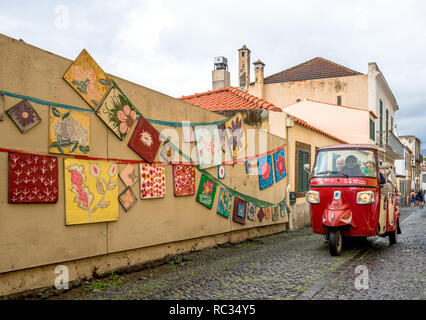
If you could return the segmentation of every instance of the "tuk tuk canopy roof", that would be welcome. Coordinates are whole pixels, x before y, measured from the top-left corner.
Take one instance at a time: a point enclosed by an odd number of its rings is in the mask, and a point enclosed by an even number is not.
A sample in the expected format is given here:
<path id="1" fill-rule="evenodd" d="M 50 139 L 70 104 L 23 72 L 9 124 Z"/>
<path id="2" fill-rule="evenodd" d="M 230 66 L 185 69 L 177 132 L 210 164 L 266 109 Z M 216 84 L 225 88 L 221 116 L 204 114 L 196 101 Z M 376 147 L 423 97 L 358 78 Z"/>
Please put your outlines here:
<path id="1" fill-rule="evenodd" d="M 379 146 L 371 144 L 337 144 L 339 145 L 334 145 L 324 146 L 319 148 L 318 151 L 322 150 L 333 149 L 369 149 L 376 150 L 379 152 L 385 153 L 386 152 L 385 149 Z"/>

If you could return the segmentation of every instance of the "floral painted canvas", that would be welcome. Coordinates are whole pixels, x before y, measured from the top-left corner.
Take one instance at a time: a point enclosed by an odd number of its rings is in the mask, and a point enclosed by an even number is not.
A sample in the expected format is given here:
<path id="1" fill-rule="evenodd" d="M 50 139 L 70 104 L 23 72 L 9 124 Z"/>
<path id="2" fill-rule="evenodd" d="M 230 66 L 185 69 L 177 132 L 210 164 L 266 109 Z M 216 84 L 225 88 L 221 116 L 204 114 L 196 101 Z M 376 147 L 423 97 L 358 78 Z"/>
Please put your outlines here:
<path id="1" fill-rule="evenodd" d="M 138 175 L 137 171 L 133 165 L 131 164 L 127 164 L 119 173 L 119 175 L 125 185 L 131 187 L 138 179 Z"/>
<path id="2" fill-rule="evenodd" d="M 222 154 L 219 133 L 216 125 L 207 125 L 203 126 L 196 126 L 194 130 L 195 134 L 196 144 L 198 154 L 198 158 L 200 169 L 202 169 L 220 165 L 222 162 Z"/>
<path id="3" fill-rule="evenodd" d="M 225 166 L 223 165 L 219 165 L 218 168 L 218 179 L 224 179 L 225 177 Z"/>
<path id="4" fill-rule="evenodd" d="M 234 221 L 241 224 L 245 224 L 247 207 L 247 202 L 237 197 L 236 196 L 234 202 L 233 221 Z"/>
<path id="5" fill-rule="evenodd" d="M 10 152 L 8 156 L 9 162 L 8 178 L 9 182 L 9 203 L 56 203 L 58 199 L 58 162 L 56 157 L 50 156 L 44 156 L 33 154 Z"/>
<path id="6" fill-rule="evenodd" d="M 265 217 L 266 219 L 270 219 L 271 217 L 271 207 L 266 207 L 265 209 L 264 207 Z"/>
<path id="7" fill-rule="evenodd" d="M 137 199 L 134 193 L 131 188 L 132 187 L 127 187 L 119 196 L 119 201 L 121 205 L 122 205 L 126 212 L 128 211 L 136 204 L 137 200 Z"/>
<path id="8" fill-rule="evenodd" d="M 246 147 L 246 134 L 241 114 L 238 114 L 232 118 L 225 123 L 225 129 L 226 127 L 229 142 L 232 147 L 232 153 L 234 160 Z"/>
<path id="9" fill-rule="evenodd" d="M 174 193 L 177 197 L 195 195 L 195 170 L 194 166 L 190 165 L 179 164 L 177 165 L 173 165 L 173 175 Z"/>
<path id="10" fill-rule="evenodd" d="M 54 153 L 80 155 L 88 156 L 90 151 L 90 118 L 89 113 L 77 111 L 50 107 L 49 139 L 49 152 Z"/>
<path id="11" fill-rule="evenodd" d="M 260 190 L 262 190 L 269 187 L 273 185 L 274 182 L 273 173 L 272 155 L 268 155 L 267 156 L 259 158 L 258 159 L 258 170 L 259 184 Z"/>
<path id="12" fill-rule="evenodd" d="M 41 122 L 41 119 L 31 104 L 27 100 L 23 100 L 18 103 L 6 111 L 8 115 L 19 129 L 23 133 L 25 133 L 36 125 Z"/>
<path id="13" fill-rule="evenodd" d="M 161 198 L 165 196 L 166 189 L 165 178 L 165 166 L 160 164 L 154 164 L 140 163 L 140 185 L 141 199 L 146 199 Z"/>
<path id="14" fill-rule="evenodd" d="M 221 189 L 219 195 L 219 197 L 217 211 L 218 214 L 221 215 L 226 218 L 230 218 L 229 217 L 231 213 L 232 201 L 232 193 L 229 192 L 222 188 Z"/>
<path id="15" fill-rule="evenodd" d="M 278 205 L 276 205 L 272 207 L 272 221 L 275 221 L 279 219 L 280 215 L 280 206 Z"/>
<path id="16" fill-rule="evenodd" d="M 286 167 L 285 158 L 284 149 L 279 150 L 281 151 L 276 152 L 273 154 L 274 160 L 275 174 L 275 178 L 276 182 L 277 182 L 283 179 L 286 175 Z"/>
<path id="17" fill-rule="evenodd" d="M 121 94 L 117 87 L 112 86 L 97 111 L 97 114 L 102 120 L 117 136 L 121 140 L 123 140 L 132 128 L 135 122 L 137 117 L 137 113 L 130 102 L 125 95 Z"/>
<path id="18" fill-rule="evenodd" d="M 81 160 L 70 158 L 64 158 L 64 165 L 65 194 L 66 212 L 66 225 L 71 225 L 111 221 L 118 221 L 118 172 L 116 163 L 105 161 L 97 161 Z"/>
<path id="19" fill-rule="evenodd" d="M 76 59 L 66 71 L 63 77 L 74 89 L 89 105 L 92 109 L 96 110 L 99 106 L 107 91 L 112 86 L 112 82 L 110 78 L 100 67 L 84 48 Z"/>
<path id="20" fill-rule="evenodd" d="M 247 217 L 249 220 L 253 220 L 253 221 L 255 220 L 256 212 L 256 205 L 253 203 L 252 202 L 248 202 L 248 206 Z"/>
<path id="21" fill-rule="evenodd" d="M 208 208 L 211 209 L 213 205 L 217 186 L 215 182 L 209 178 L 204 173 L 201 177 L 197 194 L 196 199 L 199 202 Z"/>
<path id="22" fill-rule="evenodd" d="M 155 158 L 160 147 L 161 142 L 159 133 L 147 120 L 142 117 L 140 117 L 138 122 L 128 143 L 128 146 L 141 156 L 145 160 L 150 163 L 154 162 Z"/>

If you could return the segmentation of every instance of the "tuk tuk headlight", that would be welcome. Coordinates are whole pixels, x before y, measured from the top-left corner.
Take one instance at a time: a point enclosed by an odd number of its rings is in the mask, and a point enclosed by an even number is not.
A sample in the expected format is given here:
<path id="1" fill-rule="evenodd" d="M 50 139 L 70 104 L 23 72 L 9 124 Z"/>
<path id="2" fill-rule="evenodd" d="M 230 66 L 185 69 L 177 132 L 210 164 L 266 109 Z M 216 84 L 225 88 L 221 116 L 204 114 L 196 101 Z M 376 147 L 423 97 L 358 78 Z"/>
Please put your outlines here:
<path id="1" fill-rule="evenodd" d="M 306 195 L 306 199 L 309 203 L 316 204 L 320 202 L 320 196 L 319 192 L 310 190 L 311 191 L 308 191 Z"/>
<path id="2" fill-rule="evenodd" d="M 362 191 L 357 193 L 357 197 L 356 200 L 357 204 L 369 204 L 373 202 L 374 202 L 374 193 L 371 191 Z"/>

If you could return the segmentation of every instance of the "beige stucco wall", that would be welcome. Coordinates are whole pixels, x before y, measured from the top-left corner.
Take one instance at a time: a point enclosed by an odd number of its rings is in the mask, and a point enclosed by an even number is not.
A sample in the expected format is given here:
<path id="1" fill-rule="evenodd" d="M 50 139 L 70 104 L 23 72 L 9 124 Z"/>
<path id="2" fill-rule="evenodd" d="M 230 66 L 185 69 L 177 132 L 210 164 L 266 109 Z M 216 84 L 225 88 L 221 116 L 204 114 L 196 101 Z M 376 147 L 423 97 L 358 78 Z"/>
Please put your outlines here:
<path id="1" fill-rule="evenodd" d="M 299 99 L 303 100 L 305 98 L 313 100 L 335 104 L 337 103 L 337 96 L 342 96 L 342 105 L 351 106 L 366 109 L 368 109 L 368 75 L 351 76 L 300 81 L 267 84 L 264 85 L 264 94 L 263 99 L 279 107 L 284 107 L 294 103 Z M 255 95 L 257 91 L 256 85 L 251 85 L 248 90 L 248 93 Z"/>
<path id="2" fill-rule="evenodd" d="M 7 153 L 0 153 L 0 258 L 0 295 L 7 291 L 4 286 L 8 286 L 17 274 L 16 270 L 39 270 L 35 273 L 28 273 L 26 277 L 34 279 L 12 290 L 24 290 L 40 286 L 44 266 L 65 262 L 88 261 L 84 268 L 91 268 L 90 264 L 97 260 L 96 256 L 102 257 L 105 266 L 132 264 L 131 260 L 116 257 L 134 249 L 140 257 L 135 262 L 174 253 L 168 247 L 191 250 L 195 242 L 219 235 L 243 232 L 242 239 L 256 234 L 253 228 L 259 227 L 267 233 L 285 229 L 285 221 L 282 217 L 277 221 L 248 221 L 244 226 L 216 214 L 219 191 L 218 186 L 213 207 L 210 211 L 195 200 L 195 196 L 176 198 L 173 193 L 172 170 L 171 166 L 166 167 L 166 195 L 163 199 L 140 200 L 127 214 L 119 204 L 119 221 L 69 226 L 65 226 L 65 216 L 63 166 L 63 156 L 59 155 L 59 201 L 54 204 L 8 204 Z M 6 91 L 73 106 L 90 109 L 86 102 L 61 78 L 72 61 L 0 34 L 0 89 Z M 193 122 L 210 122 L 220 120 L 224 117 L 194 106 L 160 93 L 117 77 L 111 76 L 143 115 L 147 118 L 174 122 L 186 120 Z M 49 107 L 30 102 L 42 118 L 41 123 L 23 135 L 6 115 L 0 123 L 0 148 L 7 148 L 32 153 L 47 154 Z M 94 113 L 90 113 L 91 139 L 91 157 L 141 160 L 137 154 L 127 146 L 130 134 L 121 142 Z M 243 163 L 233 166 L 226 166 L 226 177 L 223 183 L 245 194 L 274 203 L 281 201 L 284 197 L 287 178 L 264 190 L 259 190 L 258 177 L 246 175 Z M 278 148 L 286 142 L 282 138 L 267 134 L 268 149 Z M 9 108 L 20 100 L 5 96 L 5 109 Z M 217 178 L 217 166 L 206 170 Z M 197 170 L 196 185 L 198 189 L 200 174 Z M 166 127 L 154 124 L 155 128 L 160 131 Z M 119 181 L 119 193 L 125 186 Z M 135 183 L 133 190 L 138 194 L 139 188 Z M 159 245 L 162 249 L 152 254 Z M 191 143 L 191 150 L 196 145 Z M 262 228 L 269 225 L 269 229 Z"/>
<path id="3" fill-rule="evenodd" d="M 371 116 L 374 119 L 367 110 L 361 110 L 311 101 L 307 100 L 303 100 L 298 103 L 289 106 L 283 109 L 284 111 L 289 113 L 326 132 L 340 139 L 349 143 L 355 143 L 365 144 L 374 143 L 374 141 L 369 138 L 369 121 Z"/>

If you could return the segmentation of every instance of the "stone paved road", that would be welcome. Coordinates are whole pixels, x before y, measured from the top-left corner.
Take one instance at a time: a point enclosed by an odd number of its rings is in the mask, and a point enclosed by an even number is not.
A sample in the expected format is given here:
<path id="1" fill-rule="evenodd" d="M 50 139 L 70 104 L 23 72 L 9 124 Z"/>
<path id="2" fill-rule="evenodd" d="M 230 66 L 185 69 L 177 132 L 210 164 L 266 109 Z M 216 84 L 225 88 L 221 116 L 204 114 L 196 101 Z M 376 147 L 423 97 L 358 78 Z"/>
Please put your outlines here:
<path id="1" fill-rule="evenodd" d="M 138 275 L 130 280 L 125 276 L 120 276 L 121 283 L 102 290 L 82 291 L 77 299 L 180 299 L 218 299 L 284 300 L 295 299 L 426 299 L 425 291 L 426 219 L 426 209 L 403 209 L 402 234 L 398 236 L 398 243 L 392 246 L 388 245 L 388 238 L 371 238 L 367 241 L 351 241 L 345 244 L 343 255 L 336 257 L 329 256 L 328 245 L 320 235 L 312 234 L 311 228 L 305 228 L 292 233 L 282 233 L 264 237 L 234 245 L 223 246 L 177 256 L 166 265 Z M 367 267 L 369 278 L 369 290 L 355 290 L 355 267 L 361 264 Z"/>

